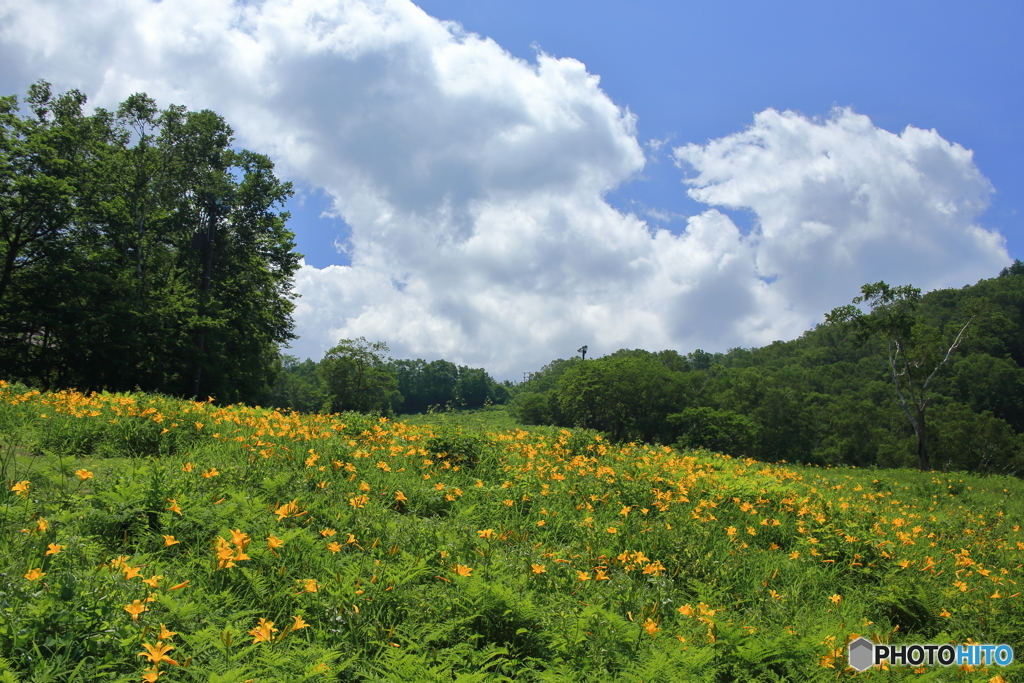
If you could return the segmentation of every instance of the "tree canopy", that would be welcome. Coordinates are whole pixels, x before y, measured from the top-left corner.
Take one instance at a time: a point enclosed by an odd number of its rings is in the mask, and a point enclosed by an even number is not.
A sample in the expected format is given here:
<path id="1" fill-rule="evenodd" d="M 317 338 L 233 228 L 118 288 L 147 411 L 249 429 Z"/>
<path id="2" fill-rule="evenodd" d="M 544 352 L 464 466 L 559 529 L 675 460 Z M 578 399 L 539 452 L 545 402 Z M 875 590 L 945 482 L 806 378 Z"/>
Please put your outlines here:
<path id="1" fill-rule="evenodd" d="M 282 205 L 292 193 L 291 184 L 278 179 L 267 156 L 233 147 L 232 129 L 212 110 L 192 111 L 174 104 L 162 110 L 146 94 L 133 94 L 114 111 L 85 112 L 86 97 L 76 90 L 54 95 L 48 84 L 39 81 L 28 90 L 26 115 L 15 96 L 0 97 L 0 363 L 8 376 L 41 386 L 120 390 L 139 388 L 183 396 L 213 396 L 224 402 L 265 399 L 274 380 L 279 345 L 293 338 L 292 278 L 300 262 Z"/>
<path id="2" fill-rule="evenodd" d="M 342 340 L 318 362 L 308 359 L 301 363 L 294 357 L 282 355 L 281 371 L 269 400 L 272 406 L 312 412 L 350 410 L 388 415 L 419 413 L 445 409 L 479 408 L 489 404 L 503 404 L 509 399 L 509 386 L 497 383 L 484 369 L 457 365 L 446 360 L 390 359 L 387 343 L 360 338 L 353 340 Z"/>
<path id="3" fill-rule="evenodd" d="M 884 360 L 889 377 L 892 381 L 897 402 L 907 418 L 917 441 L 918 468 L 923 471 L 930 469 L 926 424 L 927 410 L 935 397 L 932 384 L 942 369 L 953 361 L 955 351 L 966 339 L 968 330 L 983 308 L 979 300 L 967 301 L 961 318 L 941 324 L 931 324 L 916 313 L 921 300 L 921 290 L 908 285 L 891 287 L 884 281 L 862 286 L 862 295 L 853 299 L 853 304 L 835 309 L 826 316 L 826 323 L 834 325 L 853 325 L 861 342 L 875 345 Z M 868 304 L 871 312 L 865 313 L 857 308 L 857 304 Z"/>

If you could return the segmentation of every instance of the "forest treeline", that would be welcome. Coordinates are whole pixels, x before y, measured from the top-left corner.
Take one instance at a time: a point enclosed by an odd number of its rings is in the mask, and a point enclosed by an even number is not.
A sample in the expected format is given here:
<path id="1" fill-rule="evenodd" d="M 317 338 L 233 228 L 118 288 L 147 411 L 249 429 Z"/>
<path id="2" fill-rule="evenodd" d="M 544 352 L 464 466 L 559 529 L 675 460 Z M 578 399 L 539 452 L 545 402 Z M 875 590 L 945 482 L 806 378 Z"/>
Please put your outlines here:
<path id="1" fill-rule="evenodd" d="M 512 384 L 496 382 L 484 369 L 457 365 L 445 360 L 424 360 L 390 359 L 387 344 L 359 338 L 342 340 L 318 362 L 308 358 L 300 362 L 295 356 L 281 355 L 279 374 L 268 401 L 271 406 L 305 412 L 337 412 L 348 410 L 394 415 L 463 408 L 478 408 L 491 404 L 501 404 L 509 401 Z"/>
<path id="2" fill-rule="evenodd" d="M 752 349 L 736 348 L 723 353 L 621 350 L 599 359 L 555 359 L 516 387 L 508 409 L 524 423 L 586 427 L 601 430 L 616 440 L 635 440 L 706 449 L 765 461 L 1017 473 L 1024 471 L 1024 265 L 1019 260 L 995 277 L 961 289 L 936 290 L 922 296 L 911 287 L 889 288 L 886 301 L 877 285 L 867 285 L 859 304 L 876 304 L 870 313 L 851 306 L 835 309 L 828 320 L 795 340 Z M 919 460 L 919 446 L 927 444 L 927 461 Z"/>
<path id="3" fill-rule="evenodd" d="M 300 263 L 282 204 L 292 193 L 291 185 L 278 179 L 267 156 L 233 148 L 232 129 L 214 111 L 192 111 L 173 105 L 161 110 L 146 94 L 134 94 L 112 111 L 85 112 L 86 97 L 76 89 L 55 96 L 45 81 L 32 85 L 22 103 L 16 96 L 0 97 L 0 364 L 2 375 L 43 389 L 75 387 L 85 390 L 147 390 L 180 396 L 213 397 L 224 403 L 261 401 L 272 387 L 279 346 L 292 338 L 292 278 Z"/>

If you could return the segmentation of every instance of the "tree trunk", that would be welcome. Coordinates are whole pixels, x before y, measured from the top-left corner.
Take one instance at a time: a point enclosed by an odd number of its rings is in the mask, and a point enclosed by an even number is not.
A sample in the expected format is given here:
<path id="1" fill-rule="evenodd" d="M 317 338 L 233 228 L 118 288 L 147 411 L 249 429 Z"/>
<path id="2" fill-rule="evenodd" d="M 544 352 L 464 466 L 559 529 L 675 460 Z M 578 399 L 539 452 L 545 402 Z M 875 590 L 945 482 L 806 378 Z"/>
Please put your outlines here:
<path id="1" fill-rule="evenodd" d="M 209 293 L 212 271 L 215 228 L 218 215 L 212 201 L 210 201 L 207 209 L 208 221 L 206 238 L 202 241 L 203 249 L 203 271 L 199 294 L 199 308 L 201 314 L 205 314 L 209 305 Z M 200 327 L 196 334 L 195 341 L 197 355 L 192 374 L 192 394 L 195 400 L 199 400 L 199 394 L 204 356 L 205 336 L 205 328 Z"/>
<path id="2" fill-rule="evenodd" d="M 927 449 L 925 430 L 925 415 L 923 410 L 918 411 L 916 428 L 918 459 L 918 467 L 919 471 L 931 471 L 930 461 Z"/>

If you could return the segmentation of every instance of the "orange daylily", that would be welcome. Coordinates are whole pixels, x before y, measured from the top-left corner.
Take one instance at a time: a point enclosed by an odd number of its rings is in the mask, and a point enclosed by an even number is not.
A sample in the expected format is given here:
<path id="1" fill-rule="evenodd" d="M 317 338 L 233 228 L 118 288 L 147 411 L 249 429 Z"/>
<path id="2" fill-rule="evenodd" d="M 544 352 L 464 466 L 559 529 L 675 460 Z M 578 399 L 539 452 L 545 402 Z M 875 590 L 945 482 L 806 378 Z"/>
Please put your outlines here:
<path id="1" fill-rule="evenodd" d="M 139 653 L 136 657 L 146 657 L 152 664 L 157 665 L 165 661 L 179 667 L 179 663 L 167 656 L 167 653 L 175 649 L 175 647 L 170 645 L 166 645 L 159 639 L 154 646 L 147 643 L 142 643 L 144 651 Z"/>
<path id="2" fill-rule="evenodd" d="M 274 628 L 274 622 L 261 617 L 257 626 L 247 632 L 254 636 L 253 643 L 266 642 L 271 642 L 273 638 L 273 633 L 280 629 Z"/>
<path id="3" fill-rule="evenodd" d="M 244 533 L 239 530 L 231 530 L 231 543 L 232 543 L 242 550 L 246 549 L 251 539 L 248 534 Z"/>
<path id="4" fill-rule="evenodd" d="M 278 517 L 278 521 L 279 521 L 289 516 L 294 516 L 300 510 L 296 500 L 291 501 L 291 502 L 283 504 L 273 511 Z"/>
<path id="5" fill-rule="evenodd" d="M 132 615 L 132 619 L 137 622 L 140 614 L 148 610 L 148 608 L 140 600 L 136 599 L 131 604 L 125 605 L 124 610 Z"/>

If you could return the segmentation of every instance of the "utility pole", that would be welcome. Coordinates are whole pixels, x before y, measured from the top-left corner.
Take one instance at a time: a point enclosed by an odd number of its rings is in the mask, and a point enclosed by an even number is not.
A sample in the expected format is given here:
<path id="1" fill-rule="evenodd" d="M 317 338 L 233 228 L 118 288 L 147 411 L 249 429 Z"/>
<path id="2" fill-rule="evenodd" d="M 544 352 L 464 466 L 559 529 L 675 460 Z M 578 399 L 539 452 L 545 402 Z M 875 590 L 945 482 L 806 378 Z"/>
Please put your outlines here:
<path id="1" fill-rule="evenodd" d="M 576 350 L 581 354 L 581 359 L 585 361 L 585 357 L 588 350 L 588 346 L 587 345 L 583 345 L 580 349 Z"/>

